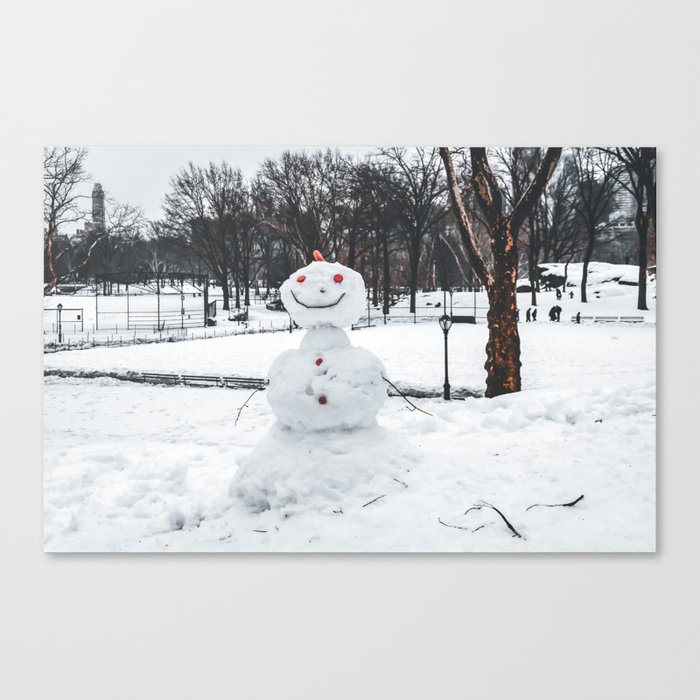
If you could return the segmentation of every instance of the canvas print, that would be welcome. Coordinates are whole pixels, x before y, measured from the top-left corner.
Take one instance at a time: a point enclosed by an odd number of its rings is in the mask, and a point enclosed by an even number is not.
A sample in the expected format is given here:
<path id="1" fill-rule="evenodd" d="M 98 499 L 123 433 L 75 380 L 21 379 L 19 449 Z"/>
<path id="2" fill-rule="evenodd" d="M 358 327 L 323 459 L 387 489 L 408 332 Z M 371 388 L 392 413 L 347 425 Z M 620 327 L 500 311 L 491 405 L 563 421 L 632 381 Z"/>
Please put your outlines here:
<path id="1" fill-rule="evenodd" d="M 652 552 L 655 548 L 656 149 L 649 147 L 479 147 L 469 146 L 332 148 L 232 147 L 51 147 L 44 149 L 44 548 L 50 552 Z"/>

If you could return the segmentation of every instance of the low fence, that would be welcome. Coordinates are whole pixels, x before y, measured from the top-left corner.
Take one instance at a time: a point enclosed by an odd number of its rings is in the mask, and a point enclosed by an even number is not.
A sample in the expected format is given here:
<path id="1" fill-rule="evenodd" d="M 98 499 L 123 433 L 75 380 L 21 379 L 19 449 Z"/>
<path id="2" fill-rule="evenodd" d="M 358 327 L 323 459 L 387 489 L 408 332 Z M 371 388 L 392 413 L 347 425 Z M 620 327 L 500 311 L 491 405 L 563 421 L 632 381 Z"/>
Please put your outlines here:
<path id="1" fill-rule="evenodd" d="M 265 378 L 247 377 L 232 375 L 219 375 L 215 373 L 205 375 L 161 372 L 78 370 L 48 368 L 44 370 L 44 376 L 67 378 L 92 379 L 105 378 L 164 386 L 225 388 L 263 390 L 268 386 L 269 380 Z M 417 387 L 398 381 L 386 389 L 389 397 L 432 398 L 440 398 L 443 394 L 443 387 Z M 484 396 L 482 390 L 464 387 L 452 388 L 452 399 Z"/>
<path id="2" fill-rule="evenodd" d="M 69 350 L 79 350 L 100 347 L 119 347 L 166 342 L 176 342 L 196 340 L 263 333 L 291 332 L 289 326 L 281 327 L 269 327 L 261 326 L 256 328 L 242 324 L 238 327 L 216 329 L 215 327 L 198 330 L 194 333 L 186 327 L 184 329 L 172 328 L 155 335 L 139 335 L 136 331 L 132 334 L 127 335 L 119 334 L 107 334 L 101 333 L 91 335 L 89 331 L 84 338 L 72 339 L 68 336 L 63 338 L 61 343 L 56 339 L 44 342 L 44 353 L 48 353 Z"/>

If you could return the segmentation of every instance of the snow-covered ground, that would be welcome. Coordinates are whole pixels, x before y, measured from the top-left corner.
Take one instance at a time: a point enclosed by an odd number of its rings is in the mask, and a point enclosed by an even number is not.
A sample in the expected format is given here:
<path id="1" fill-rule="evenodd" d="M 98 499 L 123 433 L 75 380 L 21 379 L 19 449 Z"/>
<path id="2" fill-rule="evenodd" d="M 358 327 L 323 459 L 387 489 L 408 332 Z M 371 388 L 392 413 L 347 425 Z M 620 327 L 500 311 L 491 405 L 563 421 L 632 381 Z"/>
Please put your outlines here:
<path id="1" fill-rule="evenodd" d="M 580 309 L 589 314 L 635 315 L 636 287 L 600 281 L 588 305 L 564 298 L 561 324 L 544 320 L 555 293 L 542 293 L 539 322 L 521 325 L 524 391 L 495 399 L 470 398 L 463 401 L 415 400 L 431 416 L 413 410 L 400 398 L 389 398 L 378 417 L 388 436 L 353 443 L 320 435 L 313 474 L 323 474 L 323 464 L 348 463 L 376 467 L 376 474 L 333 501 L 316 496 L 313 482 L 303 503 L 256 513 L 228 493 L 240 459 L 248 456 L 275 422 L 263 392 L 255 394 L 233 424 L 250 392 L 215 388 L 158 387 L 115 380 L 47 377 L 45 384 L 45 544 L 47 550 L 270 551 L 652 551 L 655 545 L 655 312 L 646 312 L 643 324 L 572 324 L 568 319 Z M 237 374 L 263 377 L 279 352 L 299 345 L 303 331 L 176 343 L 46 354 L 46 368 Z M 394 382 L 420 387 L 441 387 L 443 338 L 437 323 L 391 323 L 349 333 L 352 342 L 377 353 Z M 486 325 L 455 325 L 450 333 L 450 377 L 453 387 L 483 388 Z M 497 513 L 486 508 L 464 512 L 483 501 L 498 507 L 523 537 L 514 538 Z M 390 450 L 406 459 L 387 472 L 380 456 Z M 585 498 L 571 507 L 525 509 L 534 504 L 568 503 L 583 494 Z"/>

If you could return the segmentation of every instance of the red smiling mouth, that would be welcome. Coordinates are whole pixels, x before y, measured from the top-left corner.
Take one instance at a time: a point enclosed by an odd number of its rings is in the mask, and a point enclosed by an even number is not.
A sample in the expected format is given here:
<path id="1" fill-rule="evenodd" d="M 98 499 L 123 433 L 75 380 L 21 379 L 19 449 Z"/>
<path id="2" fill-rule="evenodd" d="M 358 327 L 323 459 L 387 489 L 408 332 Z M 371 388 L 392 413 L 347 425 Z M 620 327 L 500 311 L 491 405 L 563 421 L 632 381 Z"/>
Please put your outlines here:
<path id="1" fill-rule="evenodd" d="M 338 304 L 342 299 L 345 295 L 345 292 L 342 293 L 338 299 L 334 302 L 329 304 L 321 305 L 308 305 L 300 302 L 292 290 L 290 292 L 296 302 L 300 305 L 308 309 L 316 309 L 329 308 L 334 306 Z"/>

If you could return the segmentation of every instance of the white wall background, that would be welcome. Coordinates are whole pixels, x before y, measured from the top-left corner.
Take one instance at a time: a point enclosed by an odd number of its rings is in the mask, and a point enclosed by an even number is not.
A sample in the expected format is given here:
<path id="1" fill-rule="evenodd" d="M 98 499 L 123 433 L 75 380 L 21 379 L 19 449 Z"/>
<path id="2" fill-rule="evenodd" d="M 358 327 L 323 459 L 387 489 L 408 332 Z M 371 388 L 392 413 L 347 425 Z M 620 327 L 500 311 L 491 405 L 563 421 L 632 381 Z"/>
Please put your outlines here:
<path id="1" fill-rule="evenodd" d="M 699 20 L 698 4 L 679 0 L 561 2 L 407 0 L 258 2 L 26 0 L 2 5 L 0 24 L 0 298 L 5 300 L 0 341 L 0 696 L 16 700 L 286 698 L 568 698 L 691 698 L 698 677 L 698 378 L 695 363 L 698 353 L 698 229 L 697 216 Z M 658 145 L 660 182 L 659 553 L 653 556 L 51 556 L 42 554 L 41 145 L 45 144 L 294 145 L 484 144 L 489 145 Z"/>

